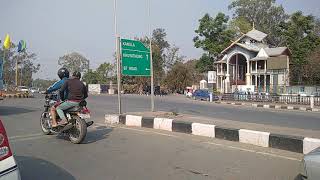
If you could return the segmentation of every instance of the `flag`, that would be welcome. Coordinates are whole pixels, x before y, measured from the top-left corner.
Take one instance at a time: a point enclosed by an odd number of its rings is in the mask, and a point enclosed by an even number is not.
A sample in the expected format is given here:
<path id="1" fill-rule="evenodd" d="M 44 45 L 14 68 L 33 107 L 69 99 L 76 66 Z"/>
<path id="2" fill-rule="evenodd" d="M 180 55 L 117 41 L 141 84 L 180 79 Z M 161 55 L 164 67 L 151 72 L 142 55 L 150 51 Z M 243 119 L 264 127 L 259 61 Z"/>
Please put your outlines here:
<path id="1" fill-rule="evenodd" d="M 4 46 L 3 44 L 4 49 L 9 49 L 11 47 L 11 43 L 10 36 L 7 34 L 4 41 Z"/>
<path id="2" fill-rule="evenodd" d="M 25 51 L 26 47 L 26 42 L 24 40 L 20 40 L 18 46 L 18 52 L 22 52 Z"/>

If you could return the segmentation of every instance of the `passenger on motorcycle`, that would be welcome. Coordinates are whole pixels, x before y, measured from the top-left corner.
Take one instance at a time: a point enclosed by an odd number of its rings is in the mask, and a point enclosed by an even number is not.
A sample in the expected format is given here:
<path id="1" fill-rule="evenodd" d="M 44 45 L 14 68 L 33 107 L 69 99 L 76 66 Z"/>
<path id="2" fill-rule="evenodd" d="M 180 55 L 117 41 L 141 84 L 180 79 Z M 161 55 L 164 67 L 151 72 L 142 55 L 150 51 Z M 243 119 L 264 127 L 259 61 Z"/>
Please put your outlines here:
<path id="1" fill-rule="evenodd" d="M 88 94 L 86 86 L 80 81 L 81 77 L 81 73 L 77 71 L 76 71 L 74 72 L 73 73 L 72 78 L 68 79 L 61 88 L 60 91 L 60 96 L 62 101 L 65 100 L 64 102 L 59 105 L 56 109 L 59 116 L 61 120 L 59 124 L 60 125 L 66 125 L 68 122 L 63 111 L 79 105 L 80 102 L 84 100 L 88 97 Z M 64 95 L 66 91 L 68 95 L 66 99 L 65 99 Z"/>
<path id="2" fill-rule="evenodd" d="M 52 85 L 46 90 L 46 93 L 49 94 L 53 92 L 58 91 L 67 80 L 69 77 L 69 71 L 65 68 L 60 68 L 57 73 L 57 74 L 60 79 L 60 80 L 56 82 Z M 50 112 L 50 113 L 52 117 L 52 127 L 57 127 L 56 114 L 56 108 L 60 103 L 60 99 L 58 95 L 57 99 L 54 99 L 58 102 L 53 106 L 51 107 Z M 67 94 L 63 95 L 66 96 L 66 95 Z"/>

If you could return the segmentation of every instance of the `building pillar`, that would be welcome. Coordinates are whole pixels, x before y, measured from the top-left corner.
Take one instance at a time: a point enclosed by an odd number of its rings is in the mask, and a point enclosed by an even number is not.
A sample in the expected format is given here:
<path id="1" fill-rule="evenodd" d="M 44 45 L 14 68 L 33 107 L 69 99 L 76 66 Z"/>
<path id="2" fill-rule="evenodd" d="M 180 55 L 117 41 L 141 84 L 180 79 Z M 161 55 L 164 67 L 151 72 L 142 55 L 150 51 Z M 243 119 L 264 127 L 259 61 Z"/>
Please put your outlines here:
<path id="1" fill-rule="evenodd" d="M 224 92 L 223 87 L 223 76 L 220 76 L 220 93 Z"/>
<path id="2" fill-rule="evenodd" d="M 266 91 L 266 77 L 267 77 L 265 73 L 264 75 L 264 86 L 263 89 L 265 93 Z"/>
<path id="3" fill-rule="evenodd" d="M 230 69 L 229 71 L 230 66 L 229 68 L 229 64 L 227 61 L 227 72 L 225 82 L 225 92 L 228 93 L 229 92 L 230 82 L 230 71 L 229 73 Z"/>
<path id="4" fill-rule="evenodd" d="M 258 65 L 258 61 L 255 61 L 255 65 L 256 73 L 258 72 L 258 68 L 257 70 L 258 66 L 257 63 Z"/>
<path id="5" fill-rule="evenodd" d="M 255 87 L 257 90 L 258 93 L 258 77 L 259 76 L 255 75 Z"/>
<path id="6" fill-rule="evenodd" d="M 247 67 L 246 80 L 246 85 L 251 85 L 251 79 L 250 66 L 250 62 L 248 59 L 247 63 Z"/>

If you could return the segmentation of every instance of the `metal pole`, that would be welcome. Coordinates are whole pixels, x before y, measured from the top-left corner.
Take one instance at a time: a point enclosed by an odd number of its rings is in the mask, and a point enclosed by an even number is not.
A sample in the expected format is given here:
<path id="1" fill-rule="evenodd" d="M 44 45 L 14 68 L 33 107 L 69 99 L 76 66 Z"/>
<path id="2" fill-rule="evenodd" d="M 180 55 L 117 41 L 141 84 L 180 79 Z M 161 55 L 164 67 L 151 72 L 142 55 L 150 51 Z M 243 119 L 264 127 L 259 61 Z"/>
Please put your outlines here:
<path id="1" fill-rule="evenodd" d="M 153 66 L 152 49 L 152 38 L 151 21 L 151 0 L 148 0 L 148 9 L 149 25 L 149 40 L 150 56 L 150 66 L 151 82 L 151 111 L 154 112 L 154 81 Z"/>
<path id="2" fill-rule="evenodd" d="M 120 56 L 120 36 L 118 35 L 117 28 L 117 7 L 116 0 L 114 0 L 114 25 L 115 29 L 116 45 L 116 52 L 117 70 L 117 77 L 118 95 L 118 111 L 119 115 L 122 114 L 121 101 L 121 77 Z"/>
<path id="3" fill-rule="evenodd" d="M 15 85 L 18 86 L 18 58 L 17 56 L 16 63 L 16 72 L 15 81 Z"/>
<path id="4" fill-rule="evenodd" d="M 2 69 L 2 81 L 4 81 L 4 67 L 6 55 L 5 50 L 5 48 L 3 48 L 3 56 Z M 8 82 L 5 82 L 7 85 L 8 88 Z M 3 82 L 3 84 L 4 84 L 4 83 Z"/>

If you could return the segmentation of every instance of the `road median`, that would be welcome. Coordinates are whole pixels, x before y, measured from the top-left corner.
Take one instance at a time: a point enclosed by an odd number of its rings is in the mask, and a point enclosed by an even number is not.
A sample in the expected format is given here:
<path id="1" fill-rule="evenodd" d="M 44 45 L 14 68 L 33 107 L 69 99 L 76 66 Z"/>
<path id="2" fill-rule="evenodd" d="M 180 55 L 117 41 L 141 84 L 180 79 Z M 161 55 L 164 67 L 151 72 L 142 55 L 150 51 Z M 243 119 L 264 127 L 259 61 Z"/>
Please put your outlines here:
<path id="1" fill-rule="evenodd" d="M 164 112 L 135 112 L 131 113 L 128 113 L 124 115 L 117 115 L 109 114 L 105 115 L 105 123 L 110 124 L 116 124 L 135 127 L 150 128 L 195 135 L 221 139 L 255 145 L 257 146 L 273 148 L 285 150 L 293 152 L 305 154 L 320 146 L 320 134 L 318 131 L 283 127 L 278 127 L 267 125 L 250 123 L 238 122 L 234 121 L 194 116 Z"/>

